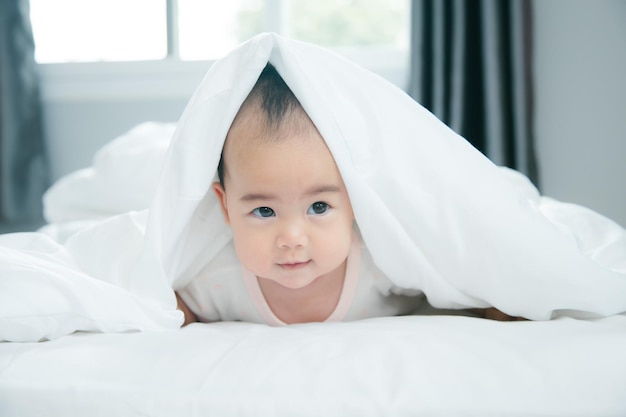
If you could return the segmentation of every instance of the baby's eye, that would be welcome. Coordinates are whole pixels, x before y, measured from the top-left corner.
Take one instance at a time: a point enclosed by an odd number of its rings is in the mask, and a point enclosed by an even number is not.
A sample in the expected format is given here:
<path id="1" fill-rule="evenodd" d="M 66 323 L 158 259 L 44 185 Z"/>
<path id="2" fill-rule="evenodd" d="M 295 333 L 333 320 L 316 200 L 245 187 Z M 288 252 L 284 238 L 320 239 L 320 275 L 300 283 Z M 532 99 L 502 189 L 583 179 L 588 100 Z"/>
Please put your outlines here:
<path id="1" fill-rule="evenodd" d="M 276 216 L 274 210 L 268 207 L 257 207 L 259 208 L 255 208 L 252 212 L 252 214 L 258 217 L 265 218 Z"/>
<path id="2" fill-rule="evenodd" d="M 326 213 L 329 208 L 328 204 L 324 202 L 314 202 L 309 208 L 307 212 L 307 214 L 316 214 L 318 215 Z"/>

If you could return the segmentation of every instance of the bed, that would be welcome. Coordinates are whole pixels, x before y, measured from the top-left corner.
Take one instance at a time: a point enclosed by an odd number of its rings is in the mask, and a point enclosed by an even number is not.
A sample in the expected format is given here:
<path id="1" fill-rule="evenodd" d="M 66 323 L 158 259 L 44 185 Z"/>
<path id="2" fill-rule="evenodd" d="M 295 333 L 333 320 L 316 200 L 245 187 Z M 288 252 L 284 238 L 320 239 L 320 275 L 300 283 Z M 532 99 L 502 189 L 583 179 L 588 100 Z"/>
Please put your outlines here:
<path id="1" fill-rule="evenodd" d="M 528 416 L 623 416 L 626 411 L 626 319 L 618 317 L 590 322 L 564 318 L 547 322 L 501 322 L 457 316 L 434 315 L 371 319 L 359 322 L 297 325 L 281 328 L 241 323 L 193 324 L 179 331 L 114 334 L 79 333 L 43 343 L 0 343 L 0 415 L 5 416 L 209 416 Z"/>
<path id="2" fill-rule="evenodd" d="M 177 124 L 146 122 L 113 140 L 96 153 L 91 166 L 68 175 L 53 185 L 44 198 L 47 225 L 38 232 L 0 235 L 0 416 L 7 416 L 335 416 L 625 416 L 626 407 L 626 231 L 590 210 L 544 198 L 521 174 L 494 166 L 432 117 L 382 81 L 321 50 L 270 35 L 260 35 L 214 66 Z M 229 236 L 214 202 L 205 193 L 212 180 L 226 130 L 255 78 L 269 59 L 277 65 L 328 143 L 354 200 L 367 209 L 354 213 L 378 264 L 399 284 L 425 291 L 424 303 L 411 315 L 334 323 L 312 323 L 277 327 L 241 322 L 195 323 L 184 327 L 172 291 L 192 279 L 200 261 L 216 253 Z M 385 140 L 386 146 L 397 147 L 384 170 L 372 177 L 371 159 L 390 156 L 375 141 L 378 124 L 398 129 Z M 473 316 L 465 309 L 492 306 L 530 321 L 498 322 Z M 345 106 L 343 90 L 354 79 L 372 86 L 372 99 L 351 90 L 359 98 L 357 106 Z M 410 170 L 410 183 L 386 181 L 399 170 Z M 317 74 L 327 71 L 346 76 L 335 84 Z M 333 102 L 342 119 L 329 118 L 325 112 Z M 380 100 L 403 103 L 397 108 L 375 106 Z M 407 132 L 419 132 L 421 140 L 402 141 Z M 375 114 L 360 120 L 358 110 L 377 109 Z M 316 95 L 322 86 L 329 87 L 331 98 Z M 400 192 L 409 185 L 415 194 Z M 366 235 L 384 238 L 380 244 Z"/>

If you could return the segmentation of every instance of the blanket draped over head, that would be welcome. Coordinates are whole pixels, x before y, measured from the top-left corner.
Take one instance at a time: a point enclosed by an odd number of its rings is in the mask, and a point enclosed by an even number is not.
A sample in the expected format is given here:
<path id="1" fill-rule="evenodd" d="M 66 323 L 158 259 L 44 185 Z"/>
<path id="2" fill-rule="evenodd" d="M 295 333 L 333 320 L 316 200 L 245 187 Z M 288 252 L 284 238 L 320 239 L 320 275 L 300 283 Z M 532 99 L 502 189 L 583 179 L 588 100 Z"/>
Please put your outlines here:
<path id="1" fill-rule="evenodd" d="M 436 308 L 496 307 L 508 314 L 541 321 L 562 315 L 590 318 L 620 314 L 626 311 L 626 234 L 621 227 L 591 210 L 541 197 L 524 176 L 496 166 L 406 94 L 383 79 L 322 48 L 269 34 L 256 36 L 214 64 L 191 99 L 175 130 L 149 210 L 119 214 L 80 230 L 61 244 L 41 233 L 6 235 L 0 237 L 0 340 L 32 340 L 49 339 L 78 330 L 98 332 L 179 328 L 182 321 L 172 289 L 186 285 L 232 238 L 211 189 L 226 134 L 237 111 L 268 61 L 273 64 L 297 97 L 323 137 L 333 155 L 349 193 L 358 226 L 377 266 L 398 286 L 422 290 Z"/>

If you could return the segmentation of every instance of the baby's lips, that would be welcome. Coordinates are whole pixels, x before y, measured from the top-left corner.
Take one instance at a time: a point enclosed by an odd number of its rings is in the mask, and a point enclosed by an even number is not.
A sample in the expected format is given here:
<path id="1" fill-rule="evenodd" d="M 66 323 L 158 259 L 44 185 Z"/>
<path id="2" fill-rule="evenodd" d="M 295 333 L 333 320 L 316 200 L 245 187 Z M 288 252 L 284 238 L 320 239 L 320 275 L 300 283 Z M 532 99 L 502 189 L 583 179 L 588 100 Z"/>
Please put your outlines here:
<path id="1" fill-rule="evenodd" d="M 308 260 L 306 261 L 289 262 L 281 263 L 277 263 L 280 267 L 285 269 L 294 270 L 302 268 L 308 265 L 311 261 L 312 260 Z"/>

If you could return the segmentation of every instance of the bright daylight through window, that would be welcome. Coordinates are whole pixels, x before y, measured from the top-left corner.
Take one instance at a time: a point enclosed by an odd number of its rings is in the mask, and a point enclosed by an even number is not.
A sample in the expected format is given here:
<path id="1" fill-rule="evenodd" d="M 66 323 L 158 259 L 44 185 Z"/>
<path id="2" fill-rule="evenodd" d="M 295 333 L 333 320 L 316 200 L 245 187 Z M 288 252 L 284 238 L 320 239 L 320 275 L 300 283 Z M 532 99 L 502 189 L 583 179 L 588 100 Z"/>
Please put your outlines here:
<path id="1" fill-rule="evenodd" d="M 260 32 L 271 31 L 293 38 L 311 42 L 327 47 L 395 51 L 408 50 L 409 0 L 226 0 L 30 0 L 33 29 L 36 45 L 36 60 L 41 63 L 161 60 L 167 58 L 187 60 L 212 60 L 220 57 L 243 41 Z"/>

